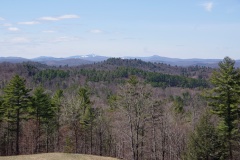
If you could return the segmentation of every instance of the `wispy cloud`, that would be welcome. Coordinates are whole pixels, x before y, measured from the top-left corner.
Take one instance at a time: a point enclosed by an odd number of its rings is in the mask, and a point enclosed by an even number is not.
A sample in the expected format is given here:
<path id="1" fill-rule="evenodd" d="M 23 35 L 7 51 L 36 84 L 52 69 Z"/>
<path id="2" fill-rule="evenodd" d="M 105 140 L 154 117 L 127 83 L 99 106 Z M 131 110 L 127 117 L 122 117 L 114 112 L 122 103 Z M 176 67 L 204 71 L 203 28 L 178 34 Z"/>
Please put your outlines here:
<path id="1" fill-rule="evenodd" d="M 213 2 L 207 2 L 202 4 L 201 4 L 204 8 L 205 10 L 209 12 L 212 11 L 214 3 L 213 5 Z"/>
<path id="2" fill-rule="evenodd" d="M 93 29 L 88 32 L 92 33 L 97 34 L 103 33 L 103 31 L 99 29 Z"/>
<path id="3" fill-rule="evenodd" d="M 59 37 L 53 40 L 52 42 L 67 42 L 74 41 L 78 41 L 81 39 L 78 37 L 70 37 L 62 36 L 64 37 Z"/>
<path id="4" fill-rule="evenodd" d="M 17 44 L 28 43 L 31 41 L 25 37 L 15 37 L 11 39 L 10 42 L 11 43 Z"/>
<path id="5" fill-rule="evenodd" d="M 0 17 L 0 19 L 1 21 L 6 20 L 4 18 Z"/>
<path id="6" fill-rule="evenodd" d="M 40 24 L 40 22 L 36 21 L 30 21 L 26 22 L 20 22 L 17 24 L 27 25 L 31 25 Z"/>
<path id="7" fill-rule="evenodd" d="M 58 19 L 72 19 L 81 18 L 77 15 L 65 15 L 58 17 Z"/>
<path id="8" fill-rule="evenodd" d="M 39 19 L 39 20 L 50 21 L 58 21 L 59 19 L 55 17 L 42 17 L 40 18 Z"/>
<path id="9" fill-rule="evenodd" d="M 15 27 L 9 27 L 8 30 L 11 31 L 15 32 L 21 30 L 19 28 Z"/>
<path id="10" fill-rule="evenodd" d="M 69 38 L 67 37 L 59 37 L 54 40 L 52 41 L 55 42 L 65 42 L 69 41 Z"/>
<path id="11" fill-rule="evenodd" d="M 9 23 L 5 23 L 1 26 L 8 27 L 12 26 L 13 25 Z"/>
<path id="12" fill-rule="evenodd" d="M 44 17 L 39 18 L 39 20 L 50 21 L 57 21 L 65 19 L 73 19 L 80 18 L 80 16 L 76 15 L 61 15 L 63 16 L 53 17 L 50 16 Z"/>
<path id="13" fill-rule="evenodd" d="M 45 30 L 41 32 L 46 33 L 53 33 L 57 31 L 49 30 Z"/>

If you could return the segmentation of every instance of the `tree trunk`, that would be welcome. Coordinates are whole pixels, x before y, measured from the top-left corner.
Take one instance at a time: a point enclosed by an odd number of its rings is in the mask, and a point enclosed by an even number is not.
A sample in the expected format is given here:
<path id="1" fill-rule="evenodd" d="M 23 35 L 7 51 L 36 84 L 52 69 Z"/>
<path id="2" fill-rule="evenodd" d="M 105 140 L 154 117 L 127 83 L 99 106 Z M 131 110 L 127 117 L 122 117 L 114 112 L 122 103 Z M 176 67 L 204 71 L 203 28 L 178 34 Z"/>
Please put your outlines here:
<path id="1" fill-rule="evenodd" d="M 16 123 L 17 121 L 16 128 L 17 126 L 16 131 L 16 155 L 19 155 L 19 139 L 20 125 L 20 109 L 17 109 L 17 116 Z"/>
<path id="2" fill-rule="evenodd" d="M 76 125 L 74 128 L 75 140 L 75 153 L 79 152 L 78 151 L 78 133 Z"/>
<path id="3" fill-rule="evenodd" d="M 48 132 L 47 130 L 47 136 L 46 147 L 46 151 L 48 154 L 49 150 L 49 137 Z"/>
<path id="4" fill-rule="evenodd" d="M 90 127 L 90 133 L 91 131 L 90 135 L 91 133 L 90 140 L 90 154 L 92 154 L 93 141 L 92 128 L 92 123 Z"/>
<path id="5" fill-rule="evenodd" d="M 104 155 L 103 154 L 102 151 L 103 153 L 103 146 L 102 142 L 103 144 L 102 139 L 102 129 L 100 127 L 99 135 L 100 143 L 99 148 L 100 146 L 99 150 L 100 148 L 100 156 Z"/>
<path id="6" fill-rule="evenodd" d="M 228 118 L 227 116 L 228 120 L 228 135 L 227 139 L 228 137 L 229 156 L 230 160 L 233 160 L 232 149 L 232 145 L 231 141 L 232 137 L 231 136 L 232 128 L 229 127 L 232 127 L 231 118 L 231 113 L 230 98 L 230 94 L 229 92 L 231 91 L 228 91 L 228 95 L 227 99 L 228 97 L 227 101 L 228 105 L 227 103 L 227 112 L 228 116 L 227 114 Z"/>

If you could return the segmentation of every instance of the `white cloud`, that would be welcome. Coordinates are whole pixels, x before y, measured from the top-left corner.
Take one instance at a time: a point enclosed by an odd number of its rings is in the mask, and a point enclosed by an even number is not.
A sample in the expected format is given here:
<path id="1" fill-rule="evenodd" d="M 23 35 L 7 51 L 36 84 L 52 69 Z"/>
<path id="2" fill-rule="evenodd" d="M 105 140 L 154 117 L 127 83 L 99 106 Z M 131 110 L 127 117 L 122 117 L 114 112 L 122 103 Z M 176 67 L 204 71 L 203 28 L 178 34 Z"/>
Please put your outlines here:
<path id="1" fill-rule="evenodd" d="M 44 17 L 39 18 L 39 20 L 50 21 L 57 21 L 65 19 L 72 19 L 81 18 L 77 15 L 61 15 L 63 16 L 53 17 L 50 16 Z"/>
<path id="2" fill-rule="evenodd" d="M 41 31 L 44 33 L 53 33 L 57 31 L 50 30 Z"/>
<path id="3" fill-rule="evenodd" d="M 81 18 L 77 15 L 65 15 L 58 17 L 58 19 L 72 19 Z"/>
<path id="4" fill-rule="evenodd" d="M 1 26 L 8 27 L 12 26 L 13 25 L 9 23 L 5 23 Z"/>
<path id="5" fill-rule="evenodd" d="M 59 19 L 55 17 L 42 17 L 38 19 L 41 19 L 39 20 L 52 21 L 58 21 Z"/>
<path id="6" fill-rule="evenodd" d="M 103 31 L 99 29 L 92 29 L 94 30 L 90 30 L 90 33 L 98 34 L 103 33 Z"/>
<path id="7" fill-rule="evenodd" d="M 27 22 L 20 22 L 17 24 L 29 25 L 33 25 L 41 23 L 37 21 L 29 21 Z"/>
<path id="8" fill-rule="evenodd" d="M 0 17 L 0 19 L 1 21 L 6 20 L 4 18 Z"/>
<path id="9" fill-rule="evenodd" d="M 15 31 L 13 32 L 19 31 L 19 28 L 15 27 L 9 27 L 8 30 L 11 31 Z"/>
<path id="10" fill-rule="evenodd" d="M 213 2 L 205 2 L 207 3 L 203 3 L 202 5 L 206 11 L 210 12 L 211 10 L 212 12 L 213 6 Z"/>
<path id="11" fill-rule="evenodd" d="M 69 40 L 69 38 L 67 37 L 60 37 L 56 38 L 53 42 L 65 42 Z"/>
<path id="12" fill-rule="evenodd" d="M 28 43 L 30 42 L 30 40 L 24 37 L 15 37 L 11 39 L 10 42 L 13 43 L 17 44 Z"/>
<path id="13" fill-rule="evenodd" d="M 78 37 L 70 37 L 62 36 L 64 37 L 59 37 L 53 40 L 52 42 L 67 42 L 74 41 L 78 41 L 81 39 Z"/>

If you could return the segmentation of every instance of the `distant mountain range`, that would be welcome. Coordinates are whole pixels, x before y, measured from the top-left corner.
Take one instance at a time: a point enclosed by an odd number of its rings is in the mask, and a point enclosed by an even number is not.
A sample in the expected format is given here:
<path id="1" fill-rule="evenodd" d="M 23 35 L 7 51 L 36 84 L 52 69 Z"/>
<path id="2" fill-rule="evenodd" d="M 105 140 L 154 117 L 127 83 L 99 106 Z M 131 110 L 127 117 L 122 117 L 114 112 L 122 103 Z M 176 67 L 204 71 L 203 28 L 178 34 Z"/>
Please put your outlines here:
<path id="1" fill-rule="evenodd" d="M 31 59 L 29 59 L 18 57 L 0 57 L 0 63 L 2 62 L 19 63 L 29 61 L 37 62 L 48 65 L 53 66 L 66 66 L 64 65 L 72 66 L 95 63 L 103 61 L 114 57 L 98 56 L 100 55 L 90 54 L 88 55 L 84 55 L 72 56 L 64 58 L 60 58 L 50 57 L 43 56 Z M 140 59 L 147 62 L 165 63 L 166 64 L 181 66 L 190 66 L 195 65 L 211 67 L 217 67 L 219 61 L 220 63 L 221 59 L 185 59 L 173 58 L 163 57 L 156 55 L 152 55 L 154 56 L 144 57 L 117 57 L 115 58 L 130 59 Z M 236 60 L 236 66 L 240 68 L 240 60 Z"/>

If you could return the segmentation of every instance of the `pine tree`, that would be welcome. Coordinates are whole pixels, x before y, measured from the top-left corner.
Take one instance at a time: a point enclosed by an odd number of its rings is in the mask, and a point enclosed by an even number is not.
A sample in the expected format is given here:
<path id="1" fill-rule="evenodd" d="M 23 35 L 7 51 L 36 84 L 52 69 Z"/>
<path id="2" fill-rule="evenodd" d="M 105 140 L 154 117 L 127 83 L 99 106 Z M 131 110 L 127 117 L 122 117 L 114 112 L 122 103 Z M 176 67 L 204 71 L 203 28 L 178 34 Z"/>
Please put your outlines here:
<path id="1" fill-rule="evenodd" d="M 2 125 L 3 120 L 4 116 L 4 108 L 2 104 L 3 104 L 3 101 L 1 95 L 0 97 L 0 133 L 4 133 L 4 127 Z M 3 154 L 6 149 L 6 148 L 5 142 L 4 135 L 0 134 L 0 155 L 4 155 Z"/>
<path id="2" fill-rule="evenodd" d="M 17 75 L 12 78 L 12 79 L 4 90 L 3 100 L 3 104 L 5 111 L 4 117 L 9 124 L 9 129 L 8 127 L 9 132 L 15 132 L 15 139 L 16 137 L 15 144 L 15 154 L 19 155 L 19 142 L 21 125 L 21 121 L 26 118 L 27 118 L 28 114 L 28 109 L 31 104 L 30 99 L 29 92 L 30 90 L 25 88 L 25 80 Z"/>
<path id="3" fill-rule="evenodd" d="M 63 105 L 63 99 L 64 95 L 63 94 L 63 90 L 57 90 L 53 96 L 52 99 L 52 103 L 55 114 L 55 118 L 56 132 L 57 136 L 56 134 L 57 141 L 56 139 L 57 143 L 56 145 L 58 152 L 60 149 L 60 144 L 59 146 L 60 140 L 60 121 L 61 109 Z"/>
<path id="4" fill-rule="evenodd" d="M 45 93 L 45 90 L 41 87 L 37 87 L 34 92 L 33 94 L 32 101 L 32 111 L 31 113 L 34 118 L 36 121 L 37 133 L 35 139 L 36 140 L 35 153 L 38 153 L 40 148 L 40 143 L 39 139 L 40 139 L 42 134 L 42 130 L 43 126 L 50 122 L 52 119 L 54 115 L 54 113 L 53 109 L 51 105 L 51 99 L 49 95 L 50 94 Z"/>
<path id="5" fill-rule="evenodd" d="M 90 132 L 90 152 L 92 152 L 93 134 L 92 136 L 93 128 L 93 124 L 96 117 L 94 109 L 91 104 L 90 97 L 90 93 L 88 88 L 86 87 L 81 87 L 78 92 L 79 99 L 81 103 L 81 107 L 80 105 L 81 111 L 80 122 L 82 125 L 83 130 L 84 128 L 84 137 L 85 145 L 86 145 L 87 137 L 89 130 Z M 86 146 L 85 147 L 85 154 L 86 152 Z"/>
<path id="6" fill-rule="evenodd" d="M 213 113 L 219 116 L 221 121 L 220 122 L 218 127 L 219 129 L 219 134 L 221 135 L 224 148 L 223 149 L 223 157 L 224 155 L 230 159 L 233 159 L 233 144 L 237 136 L 238 132 L 237 122 L 240 109 L 239 110 L 240 98 L 240 73 L 234 67 L 235 61 L 228 57 L 226 57 L 223 61 L 219 63 L 219 70 L 214 72 L 212 76 L 211 81 L 214 87 L 211 92 L 211 95 L 209 96 L 210 100 L 210 104 L 213 108 Z"/>
<path id="7" fill-rule="evenodd" d="M 176 113 L 184 113 L 184 101 L 182 97 L 180 96 L 176 96 L 176 97 L 173 102 L 173 108 Z"/>
<path id="8" fill-rule="evenodd" d="M 81 87 L 83 88 L 80 88 L 78 93 L 80 101 L 82 102 L 81 107 L 82 112 L 81 121 L 82 125 L 86 127 L 91 125 L 93 121 L 95 116 L 94 111 L 94 110 L 91 105 L 90 96 L 89 90 L 85 87 Z"/>
<path id="9" fill-rule="evenodd" d="M 200 119 L 194 131 L 190 134 L 190 138 L 187 145 L 187 149 L 186 154 L 183 159 L 190 160 L 215 160 L 219 159 L 219 141 L 217 132 L 213 123 L 211 120 L 211 116 L 207 111 Z"/>
<path id="10" fill-rule="evenodd" d="M 75 153 L 79 153 L 79 140 L 80 130 L 83 135 L 84 146 L 83 150 L 85 154 L 87 150 L 87 138 L 89 135 L 87 131 L 89 131 L 89 128 L 92 129 L 93 119 L 92 120 L 93 113 L 93 109 L 91 105 L 89 89 L 86 87 L 80 87 L 77 93 L 77 95 L 72 96 L 67 99 L 66 105 L 63 106 L 63 112 L 65 115 L 64 117 L 72 130 L 74 133 L 74 137 Z"/>
<path id="11" fill-rule="evenodd" d="M 0 97 L 0 124 L 2 122 L 4 113 L 3 100 L 1 96 Z"/>

